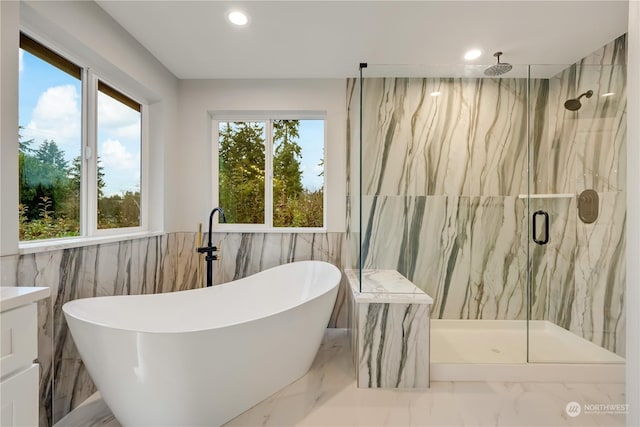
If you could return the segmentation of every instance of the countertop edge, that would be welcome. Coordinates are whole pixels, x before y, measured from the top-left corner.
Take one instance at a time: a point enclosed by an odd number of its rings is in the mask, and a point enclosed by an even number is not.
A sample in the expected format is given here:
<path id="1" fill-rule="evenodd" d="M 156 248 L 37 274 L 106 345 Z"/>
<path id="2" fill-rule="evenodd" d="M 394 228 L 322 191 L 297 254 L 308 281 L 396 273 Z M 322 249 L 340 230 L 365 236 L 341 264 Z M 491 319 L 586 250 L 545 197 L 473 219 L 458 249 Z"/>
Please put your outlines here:
<path id="1" fill-rule="evenodd" d="M 44 299 L 50 296 L 51 292 L 49 287 L 10 286 L 8 287 L 0 287 L 0 312 L 3 312 Z"/>

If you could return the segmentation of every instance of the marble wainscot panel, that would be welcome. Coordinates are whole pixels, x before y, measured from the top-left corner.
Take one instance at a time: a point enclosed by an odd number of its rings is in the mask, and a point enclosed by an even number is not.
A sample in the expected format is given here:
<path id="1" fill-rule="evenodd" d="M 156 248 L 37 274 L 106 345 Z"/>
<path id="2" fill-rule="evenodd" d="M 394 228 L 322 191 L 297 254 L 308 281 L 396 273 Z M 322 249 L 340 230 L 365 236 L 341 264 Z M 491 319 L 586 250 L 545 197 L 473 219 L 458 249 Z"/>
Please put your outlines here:
<path id="1" fill-rule="evenodd" d="M 361 289 L 357 270 L 346 270 L 346 274 L 350 283 L 355 312 L 353 322 L 352 343 L 358 388 L 423 388 L 429 386 L 429 311 L 434 300 L 414 285 L 398 272 L 393 270 L 363 270 Z"/>

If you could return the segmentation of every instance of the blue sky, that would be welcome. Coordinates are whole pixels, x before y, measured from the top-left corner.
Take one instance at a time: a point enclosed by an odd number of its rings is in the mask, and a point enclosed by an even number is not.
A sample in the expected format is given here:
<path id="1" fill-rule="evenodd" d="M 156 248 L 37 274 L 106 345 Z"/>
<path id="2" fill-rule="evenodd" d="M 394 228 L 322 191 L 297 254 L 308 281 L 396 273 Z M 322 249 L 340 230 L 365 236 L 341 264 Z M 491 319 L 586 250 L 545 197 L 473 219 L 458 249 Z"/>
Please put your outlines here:
<path id="1" fill-rule="evenodd" d="M 64 151 L 66 160 L 70 162 L 81 153 L 81 82 L 73 77 L 28 53 L 20 50 L 19 108 L 19 122 L 23 139 L 34 139 L 31 148 L 37 148 L 44 139 L 54 140 L 60 149 Z M 140 191 L 140 114 L 107 96 L 99 92 L 98 101 L 98 153 L 105 176 L 104 195 L 121 194 L 125 191 Z"/>
<path id="2" fill-rule="evenodd" d="M 300 138 L 298 142 L 302 149 L 301 167 L 303 174 L 302 183 L 305 188 L 311 190 L 317 190 L 323 187 L 324 177 L 318 175 L 324 167 L 318 166 L 320 159 L 324 159 L 324 120 L 301 120 L 299 130 Z"/>

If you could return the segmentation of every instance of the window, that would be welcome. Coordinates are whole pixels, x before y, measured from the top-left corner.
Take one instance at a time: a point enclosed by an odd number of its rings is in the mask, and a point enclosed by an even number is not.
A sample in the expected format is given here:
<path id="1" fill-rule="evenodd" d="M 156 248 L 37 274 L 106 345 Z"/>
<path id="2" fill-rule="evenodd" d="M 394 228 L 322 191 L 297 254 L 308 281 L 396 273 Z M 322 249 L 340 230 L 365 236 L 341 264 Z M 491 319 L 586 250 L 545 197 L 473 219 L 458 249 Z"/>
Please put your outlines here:
<path id="1" fill-rule="evenodd" d="M 133 227 L 140 226 L 141 140 L 141 106 L 137 103 L 99 80 L 98 85 L 97 114 L 97 125 L 98 145 L 97 196 L 98 208 L 97 223 L 98 229 Z"/>
<path id="2" fill-rule="evenodd" d="M 19 104 L 19 235 L 21 241 L 96 235 L 107 229 L 136 231 L 142 227 L 140 198 L 141 184 L 142 105 L 101 80 L 94 71 L 79 66 L 24 34 L 20 34 Z"/>
<path id="3" fill-rule="evenodd" d="M 227 224 L 234 224 L 233 229 L 254 229 L 258 230 L 291 228 L 322 229 L 325 223 L 324 172 L 325 120 L 321 118 L 292 118 L 287 117 L 255 120 L 225 119 L 214 120 L 217 132 L 216 169 L 218 203 L 224 210 Z"/>

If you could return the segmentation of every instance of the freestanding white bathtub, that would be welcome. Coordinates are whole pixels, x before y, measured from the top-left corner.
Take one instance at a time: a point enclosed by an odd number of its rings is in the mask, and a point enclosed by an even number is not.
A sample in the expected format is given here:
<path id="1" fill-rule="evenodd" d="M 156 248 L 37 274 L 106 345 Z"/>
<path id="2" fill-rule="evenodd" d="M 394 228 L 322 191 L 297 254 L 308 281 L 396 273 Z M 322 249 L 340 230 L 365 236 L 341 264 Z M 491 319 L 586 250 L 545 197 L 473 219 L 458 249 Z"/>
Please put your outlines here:
<path id="1" fill-rule="evenodd" d="M 163 294 L 99 297 L 75 300 L 64 304 L 63 309 L 69 327 L 80 354 L 103 399 L 123 426 L 217 426 L 231 419 L 305 374 L 308 370 L 317 352 L 336 299 L 341 273 L 334 265 L 317 261 L 302 261 L 278 266 L 245 278 L 213 287 Z"/>

